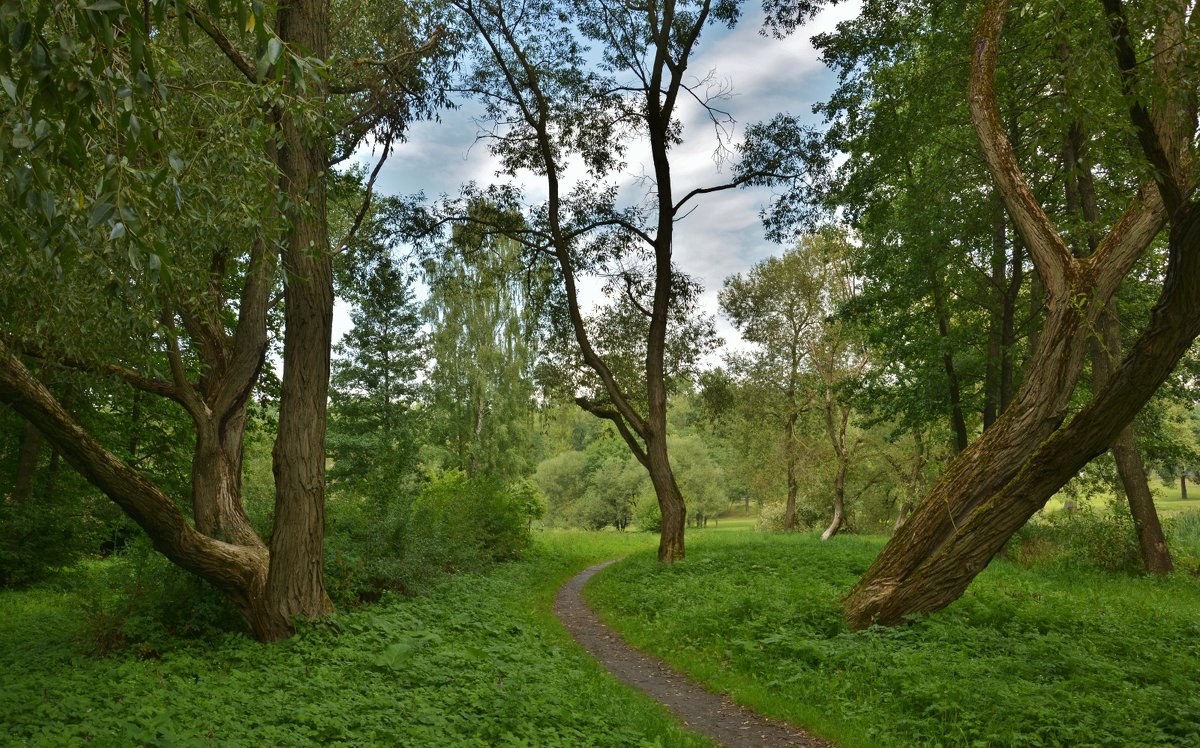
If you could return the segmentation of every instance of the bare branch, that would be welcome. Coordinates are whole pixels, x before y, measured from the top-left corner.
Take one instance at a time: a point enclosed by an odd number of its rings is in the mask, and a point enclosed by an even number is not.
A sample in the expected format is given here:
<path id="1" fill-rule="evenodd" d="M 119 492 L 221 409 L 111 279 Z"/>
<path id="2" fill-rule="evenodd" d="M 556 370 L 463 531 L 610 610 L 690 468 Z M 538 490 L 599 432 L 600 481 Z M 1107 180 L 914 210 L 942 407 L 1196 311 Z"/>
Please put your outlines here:
<path id="1" fill-rule="evenodd" d="M 258 83 L 256 65 L 238 49 L 234 45 L 209 16 L 189 2 L 185 7 L 188 16 L 210 37 L 226 57 L 244 76 L 250 83 Z"/>
<path id="2" fill-rule="evenodd" d="M 384 141 L 381 156 L 371 172 L 366 186 L 363 200 L 356 214 L 351 226 L 343 237 L 335 246 L 333 254 L 338 254 L 346 250 L 349 245 L 354 239 L 370 207 L 373 196 L 373 189 L 378 176 L 384 164 L 389 157 L 392 144 L 392 138 L 389 134 Z"/>
<path id="3" fill-rule="evenodd" d="M 167 398 L 177 402 L 182 402 L 176 387 L 170 382 L 143 375 L 136 371 L 112 363 L 88 361 L 59 353 L 51 350 L 41 344 L 5 335 L 4 344 L 20 353 L 50 364 L 79 371 L 114 376 L 140 390 Z"/>

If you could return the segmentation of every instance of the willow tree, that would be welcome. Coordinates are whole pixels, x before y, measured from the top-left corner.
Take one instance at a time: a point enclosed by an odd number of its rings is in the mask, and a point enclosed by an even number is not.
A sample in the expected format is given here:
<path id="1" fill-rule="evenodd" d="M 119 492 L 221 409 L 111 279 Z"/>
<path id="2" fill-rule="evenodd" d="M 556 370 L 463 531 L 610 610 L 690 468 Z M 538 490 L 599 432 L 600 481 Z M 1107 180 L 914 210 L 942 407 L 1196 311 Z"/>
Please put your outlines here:
<path id="1" fill-rule="evenodd" d="M 5 102 L 1 159 L 9 199 L 0 213 L 5 242 L 16 254 L 4 275 L 0 359 L 0 398 L 38 428 L 71 465 L 118 504 L 170 560 L 213 584 L 241 610 L 259 640 L 287 637 L 294 615 L 321 616 L 332 609 L 323 584 L 325 430 L 332 309 L 332 259 L 325 199 L 326 173 L 371 131 L 388 143 L 419 108 L 412 84 L 416 42 L 394 23 L 369 37 L 380 58 L 348 54 L 366 40 L 362 19 L 387 17 L 379 7 L 349 9 L 334 19 L 328 0 L 282 1 L 270 16 L 256 3 L 209 3 L 202 9 L 181 0 L 131 4 L 106 0 L 86 6 L 9 3 L 0 15 L 13 43 L 0 56 Z M 143 472 L 124 462 L 29 372 L 31 358 L 113 379 L 177 404 L 191 419 L 194 437 L 189 518 L 178 502 Z M 266 361 L 269 314 L 282 273 L 285 326 L 283 384 L 274 461 L 276 492 L 274 527 L 268 544 L 252 529 L 241 499 L 241 474 L 246 405 Z M 333 27 L 343 30 L 338 55 L 330 37 Z"/>
<path id="2" fill-rule="evenodd" d="M 1096 83 L 1107 95 L 1108 110 L 1089 125 L 1092 133 L 1119 140 L 1129 132 L 1135 134 L 1142 182 L 1119 217 L 1102 231 L 1094 253 L 1078 258 L 1036 196 L 1012 148 L 997 108 L 996 68 L 1009 0 L 986 0 L 973 37 L 968 106 L 979 146 L 1007 211 L 1029 250 L 1046 295 L 1046 320 L 1020 386 L 1006 412 L 951 463 L 923 501 L 844 601 L 851 625 L 895 624 L 911 613 L 937 610 L 955 600 L 1012 535 L 1085 464 L 1110 446 L 1167 377 L 1200 331 L 1200 202 L 1197 196 L 1197 39 L 1194 32 L 1200 15 L 1183 0 L 1127 6 L 1120 0 L 1103 0 L 1100 6 L 1069 6 L 1082 17 L 1093 9 L 1102 13 L 1102 33 L 1094 33 L 1095 24 L 1074 24 L 1071 42 L 1107 60 L 1113 75 Z M 1101 317 L 1122 281 L 1165 230 L 1168 260 L 1158 301 L 1139 336 L 1086 405 L 1072 415 L 1068 409 Z"/>
<path id="3" fill-rule="evenodd" d="M 705 194 L 763 178 L 763 173 L 743 174 L 722 185 L 678 187 L 672 165 L 684 132 L 681 108 L 687 100 L 699 101 L 701 115 L 717 124 L 724 150 L 727 118 L 707 91 L 726 93 L 689 74 L 688 67 L 703 32 L 712 23 L 734 24 L 739 4 L 730 0 L 668 0 L 652 3 L 482 0 L 453 0 L 477 39 L 476 67 L 464 86 L 480 98 L 494 127 L 484 134 L 507 175 L 530 169 L 540 180 L 546 199 L 531 209 L 527 228 L 512 234 L 553 262 L 556 272 L 560 313 L 592 381 L 575 399 L 583 409 L 613 422 L 633 455 L 648 471 L 663 516 L 658 559 L 669 562 L 684 558 L 685 503 L 669 461 L 667 439 L 669 331 L 680 317 L 678 293 L 689 285 L 674 266 L 675 226 Z M 581 281 L 596 274 L 607 278 L 621 328 L 637 335 L 640 363 L 628 376 L 617 371 L 613 357 L 600 346 L 580 291 Z M 646 148 L 649 160 L 644 198 L 621 205 L 618 177 L 635 142 Z"/>
<path id="4" fill-rule="evenodd" d="M 421 264 L 430 292 L 422 312 L 430 327 L 430 353 L 433 365 L 427 376 L 431 441 L 447 453 L 447 462 L 470 475 L 485 474 L 508 482 L 527 476 L 533 469 L 534 368 L 542 335 L 542 313 L 548 276 L 543 265 L 527 272 L 522 244 L 508 236 L 480 231 L 474 223 L 456 226 L 448 242 Z M 486 217 L 489 209 L 476 205 L 474 213 Z"/>

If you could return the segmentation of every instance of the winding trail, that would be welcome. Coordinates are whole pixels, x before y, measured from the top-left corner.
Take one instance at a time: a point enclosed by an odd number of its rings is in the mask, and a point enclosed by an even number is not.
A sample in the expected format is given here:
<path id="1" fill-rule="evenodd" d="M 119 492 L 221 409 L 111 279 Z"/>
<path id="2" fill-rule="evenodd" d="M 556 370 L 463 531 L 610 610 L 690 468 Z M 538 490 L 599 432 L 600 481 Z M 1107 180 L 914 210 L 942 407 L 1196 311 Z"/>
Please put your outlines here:
<path id="1" fill-rule="evenodd" d="M 581 589 L 596 573 L 620 559 L 615 559 L 590 567 L 569 580 L 556 594 L 554 612 L 578 643 L 621 682 L 637 688 L 669 708 L 689 730 L 709 737 L 730 748 L 794 747 L 799 748 L 832 748 L 831 744 L 780 721 L 771 720 L 703 688 L 659 659 L 646 654 L 626 644 L 613 629 L 602 623 L 581 597 Z"/>

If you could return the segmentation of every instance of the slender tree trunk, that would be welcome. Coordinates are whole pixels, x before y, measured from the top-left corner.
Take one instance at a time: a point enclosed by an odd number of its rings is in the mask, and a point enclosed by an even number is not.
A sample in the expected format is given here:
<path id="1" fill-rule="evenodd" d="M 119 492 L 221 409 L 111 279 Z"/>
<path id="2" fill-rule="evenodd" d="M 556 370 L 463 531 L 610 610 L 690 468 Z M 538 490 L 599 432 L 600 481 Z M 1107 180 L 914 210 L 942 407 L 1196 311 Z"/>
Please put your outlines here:
<path id="1" fill-rule="evenodd" d="M 947 379 L 947 385 L 951 411 L 951 425 L 954 436 L 956 454 L 965 450 L 969 442 L 969 436 L 962 407 L 960 387 L 949 341 L 949 322 L 944 293 L 940 279 L 935 278 L 934 285 L 935 310 L 939 335 L 943 350 L 943 364 Z"/>
<path id="2" fill-rule="evenodd" d="M 1163 529 L 1154 504 L 1143 460 L 1134 438 L 1131 423 L 1121 430 L 1111 448 L 1120 481 L 1126 497 L 1137 534 L 1144 567 L 1148 573 L 1167 574 L 1173 570 L 1173 564 Z M 1114 304 L 1110 303 L 1100 322 L 1101 341 L 1092 341 L 1093 387 L 1102 389 L 1111 375 L 1112 361 L 1119 358 L 1121 349 L 1120 331 Z"/>
<path id="3" fill-rule="evenodd" d="M 797 473 L 798 459 L 795 438 L 795 427 L 798 416 L 794 411 L 788 414 L 785 431 L 787 495 L 783 527 L 784 531 L 794 531 L 796 527 L 796 508 L 798 493 L 798 486 Z"/>
<path id="4" fill-rule="evenodd" d="M 998 195 L 994 198 L 997 204 L 993 218 L 993 243 L 990 261 L 990 293 L 996 300 L 989 306 L 988 337 L 986 350 L 984 382 L 985 387 L 982 417 L 984 430 L 989 429 L 1002 409 L 1001 403 L 1002 377 L 1004 350 L 1004 318 L 1006 295 L 1006 224 L 1001 200 Z"/>
<path id="5" fill-rule="evenodd" d="M 1187 478 L 1186 473 L 1181 473 L 1180 478 L 1181 500 L 1186 501 L 1188 500 L 1187 487 Z"/>
<path id="6" fill-rule="evenodd" d="M 1174 568 L 1149 486 L 1144 465 L 1130 425 L 1122 429 L 1111 449 L 1139 540 L 1139 546 L 1145 569 L 1152 574 L 1167 574 Z M 1064 144 L 1065 195 L 1068 211 L 1082 217 L 1085 223 L 1083 233 L 1087 238 L 1086 251 L 1077 240 L 1074 251 L 1081 257 L 1093 254 L 1101 241 L 1095 231 L 1100 219 L 1094 182 L 1086 150 L 1086 139 L 1081 125 L 1073 122 L 1068 128 Z M 1114 361 L 1120 360 L 1122 345 L 1119 322 L 1115 302 L 1109 301 L 1099 319 L 1096 334 L 1091 341 L 1090 352 L 1094 390 L 1102 389 L 1109 379 Z M 1061 52 L 1064 62 L 1068 62 L 1068 53 L 1064 46 Z"/>
<path id="7" fill-rule="evenodd" d="M 1009 282 L 1004 298 L 1004 305 L 1002 319 L 1002 353 L 1000 383 L 1000 414 L 1004 412 L 1011 403 L 1015 389 L 1016 321 L 1016 312 L 1024 279 L 1024 262 L 1023 247 L 1019 236 L 1014 234 L 1012 241 L 1013 246 Z"/>

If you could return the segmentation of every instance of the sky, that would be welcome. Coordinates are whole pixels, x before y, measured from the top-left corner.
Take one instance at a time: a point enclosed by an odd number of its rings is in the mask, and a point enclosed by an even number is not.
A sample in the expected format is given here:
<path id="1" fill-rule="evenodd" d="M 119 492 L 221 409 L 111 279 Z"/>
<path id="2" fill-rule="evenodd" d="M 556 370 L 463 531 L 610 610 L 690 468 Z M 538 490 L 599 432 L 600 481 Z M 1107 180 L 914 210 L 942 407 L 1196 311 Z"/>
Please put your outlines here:
<path id="1" fill-rule="evenodd" d="M 808 39 L 815 34 L 833 29 L 838 22 L 858 15 L 859 1 L 855 0 L 828 8 L 793 36 L 780 40 L 760 35 L 762 13 L 757 3 L 748 3 L 741 21 L 732 31 L 716 24 L 706 29 L 689 66 L 689 73 L 704 78 L 711 70 L 716 80 L 732 87 L 732 98 L 720 105 L 735 119 L 734 142 L 740 139 L 744 126 L 766 120 L 780 112 L 791 112 L 819 125 L 811 106 L 828 98 L 835 88 L 835 75 L 823 66 Z M 718 312 L 717 296 L 725 279 L 772 255 L 780 254 L 784 248 L 764 239 L 759 210 L 772 199 L 769 188 L 750 188 L 714 193 L 692 201 L 700 206 L 677 225 L 674 254 L 677 266 L 700 281 L 704 288 L 700 308 L 717 318 L 717 329 L 729 348 L 740 348 L 740 335 Z M 464 101 L 460 109 L 443 113 L 441 122 L 418 122 L 410 129 L 408 141 L 394 148 L 377 181 L 377 189 L 384 194 L 424 193 L 429 197 L 457 193 L 461 185 L 473 179 L 482 185 L 496 181 L 496 165 L 483 142 L 475 142 L 479 129 L 472 115 L 478 108 Z M 694 188 L 721 184 L 729 179 L 729 169 L 714 163 L 715 138 L 711 123 L 698 104 L 680 105 L 685 141 L 672 152 L 673 188 L 680 197 Z M 651 171 L 647 150 L 636 145 L 629 150 L 622 186 L 637 195 L 636 176 Z M 341 303 L 335 311 L 334 332 L 335 341 L 349 326 L 348 312 Z M 369 168 L 374 165 L 374 156 L 366 150 L 358 158 Z M 539 194 L 537 177 L 529 177 L 530 194 Z M 592 294 L 598 296 L 598 282 L 590 285 Z"/>

